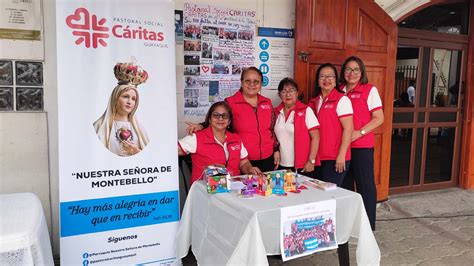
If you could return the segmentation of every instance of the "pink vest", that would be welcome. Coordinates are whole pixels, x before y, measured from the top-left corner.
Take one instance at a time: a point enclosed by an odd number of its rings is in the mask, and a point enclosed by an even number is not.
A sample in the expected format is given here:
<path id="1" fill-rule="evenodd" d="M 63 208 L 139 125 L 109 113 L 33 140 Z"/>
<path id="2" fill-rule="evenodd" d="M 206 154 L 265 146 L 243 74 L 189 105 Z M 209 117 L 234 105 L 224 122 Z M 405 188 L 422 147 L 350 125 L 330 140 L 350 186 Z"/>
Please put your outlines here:
<path id="1" fill-rule="evenodd" d="M 250 104 L 246 102 L 241 92 L 239 91 L 232 96 L 226 98 L 226 102 L 229 104 L 232 110 L 233 117 L 232 121 L 234 130 L 239 136 L 244 144 L 248 152 L 250 160 L 259 160 L 268 158 L 273 154 L 274 140 L 272 133 L 272 115 L 273 109 L 271 100 L 259 94 L 256 112 Z"/>
<path id="2" fill-rule="evenodd" d="M 295 154 L 294 163 L 295 168 L 303 168 L 305 164 L 309 158 L 311 142 L 311 138 L 306 123 L 306 110 L 307 106 L 299 101 L 297 101 L 295 106 L 293 110 L 295 111 L 294 118 L 294 150 Z M 278 116 L 283 108 L 283 103 L 275 108 L 275 115 Z"/>
<path id="3" fill-rule="evenodd" d="M 349 92 L 346 93 L 352 104 L 354 116 L 353 115 L 354 130 L 359 130 L 371 120 L 372 115 L 368 108 L 367 101 L 371 90 L 374 85 L 368 84 L 359 84 Z M 352 141 L 351 148 L 370 148 L 374 147 L 375 136 L 373 132 L 370 132 L 365 135 L 353 142 Z"/>
<path id="4" fill-rule="evenodd" d="M 226 136 L 227 134 L 226 140 L 229 157 L 227 161 L 226 158 L 224 148 L 216 142 L 211 128 L 209 127 L 196 133 L 197 145 L 196 153 L 191 154 L 192 162 L 192 175 L 191 184 L 202 177 L 202 173 L 207 166 L 213 164 L 217 164 L 224 165 L 231 174 L 232 175 L 240 175 L 240 168 L 239 168 L 242 143 L 237 135 L 227 131 Z"/>
<path id="5" fill-rule="evenodd" d="M 345 95 L 339 92 L 334 88 L 329 95 L 325 98 L 319 112 L 317 112 L 320 98 L 320 95 L 310 100 L 309 105 L 312 108 L 316 115 L 320 124 L 320 140 L 318 154 L 318 160 L 336 160 L 342 141 L 343 128 L 336 111 L 339 100 Z M 345 160 L 351 160 L 350 146 L 346 153 Z"/>

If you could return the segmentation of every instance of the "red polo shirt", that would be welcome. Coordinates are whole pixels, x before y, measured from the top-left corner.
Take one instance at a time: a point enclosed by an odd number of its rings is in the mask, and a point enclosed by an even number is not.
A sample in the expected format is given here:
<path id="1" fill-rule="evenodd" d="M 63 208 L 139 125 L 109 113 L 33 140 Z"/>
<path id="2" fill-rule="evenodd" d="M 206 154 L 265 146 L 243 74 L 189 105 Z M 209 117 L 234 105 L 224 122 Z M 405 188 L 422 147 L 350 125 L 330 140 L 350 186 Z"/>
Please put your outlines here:
<path id="1" fill-rule="evenodd" d="M 321 94 L 309 101 L 309 106 L 312 108 L 316 115 L 320 124 L 320 142 L 318 154 L 318 160 L 336 160 L 342 142 L 343 128 L 339 118 L 353 115 L 352 107 L 349 100 L 344 94 L 339 92 L 334 88 L 329 95 L 323 99 Z M 346 160 L 351 160 L 350 148 L 346 151 Z"/>
<path id="2" fill-rule="evenodd" d="M 376 87 L 370 84 L 359 84 L 350 91 L 346 93 L 347 96 L 351 101 L 354 113 L 353 121 L 354 125 L 354 130 L 359 130 L 371 120 L 373 112 L 382 108 L 381 100 Z M 375 136 L 374 132 L 370 132 L 365 135 L 354 141 L 351 145 L 352 148 L 370 148 L 374 147 Z M 342 89 L 345 90 L 345 87 Z"/>
<path id="3" fill-rule="evenodd" d="M 311 147 L 311 137 L 309 133 L 312 130 L 319 128 L 319 123 L 312 110 L 306 105 L 298 101 L 297 101 L 292 111 L 288 112 L 287 117 L 284 117 L 282 110 L 284 107 L 283 103 L 275 108 L 275 114 L 277 117 L 275 128 L 275 132 L 280 142 L 280 152 L 282 160 L 281 165 L 287 167 L 304 168 L 305 163 L 309 160 L 309 156 Z M 285 147 L 285 143 L 289 140 L 291 141 L 291 135 L 285 135 L 283 132 L 287 123 L 291 123 L 293 127 L 293 143 L 288 143 L 289 147 Z M 291 154 L 291 151 L 286 151 L 286 149 L 291 150 L 291 147 L 293 147 L 294 157 L 292 165 L 285 165 L 282 158 L 287 157 L 285 153 Z M 280 136 L 289 136 L 282 140 Z M 310 112 L 309 118 L 307 116 L 307 112 Z M 291 134 L 290 130 L 287 134 Z"/>
<path id="4" fill-rule="evenodd" d="M 179 147 L 183 152 L 187 154 L 191 153 L 192 163 L 192 175 L 191 184 L 195 181 L 200 179 L 205 168 L 210 165 L 215 164 L 224 165 L 231 174 L 232 175 L 240 175 L 240 170 L 239 165 L 241 160 L 247 158 L 247 152 L 238 135 L 227 131 L 225 142 L 222 144 L 218 143 L 215 138 L 211 128 L 209 127 L 189 136 L 185 137 L 178 142 Z"/>
<path id="5" fill-rule="evenodd" d="M 268 158 L 273 155 L 274 139 L 272 132 L 272 119 L 273 107 L 270 99 L 260 95 L 258 95 L 257 107 L 253 108 L 250 104 L 246 102 L 240 90 L 232 96 L 225 99 L 230 106 L 232 110 L 233 119 L 232 120 L 234 131 L 238 134 L 248 151 L 250 160 L 259 160 Z"/>

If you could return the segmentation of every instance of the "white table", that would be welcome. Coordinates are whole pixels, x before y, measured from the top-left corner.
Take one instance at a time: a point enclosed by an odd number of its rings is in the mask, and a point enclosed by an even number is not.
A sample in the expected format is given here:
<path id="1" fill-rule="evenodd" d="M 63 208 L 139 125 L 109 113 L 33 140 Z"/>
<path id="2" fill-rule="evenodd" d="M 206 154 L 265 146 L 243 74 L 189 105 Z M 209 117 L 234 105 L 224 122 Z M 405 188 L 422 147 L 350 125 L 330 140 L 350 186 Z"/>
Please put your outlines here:
<path id="1" fill-rule="evenodd" d="M 33 193 L 17 193 L 15 194 L 0 194 L 0 265 L 54 265 L 52 254 L 50 240 L 47 225 L 40 200 Z"/>
<path id="2" fill-rule="evenodd" d="M 236 193 L 208 194 L 203 180 L 194 183 L 190 190 L 184 207 L 176 238 L 176 249 L 178 259 L 187 256 L 190 245 L 199 265 L 222 265 L 226 264 L 253 265 L 268 265 L 267 255 L 273 255 L 280 254 L 279 238 L 280 222 L 280 208 L 331 199 L 336 199 L 336 236 L 338 244 L 346 243 L 351 237 L 357 240 L 356 258 L 359 265 L 380 265 L 380 251 L 370 226 L 360 194 L 339 188 L 335 190 L 326 192 L 311 188 L 303 190 L 301 194 L 288 193 L 287 198 L 274 195 L 266 198 L 258 195 L 251 199 L 238 198 Z"/>

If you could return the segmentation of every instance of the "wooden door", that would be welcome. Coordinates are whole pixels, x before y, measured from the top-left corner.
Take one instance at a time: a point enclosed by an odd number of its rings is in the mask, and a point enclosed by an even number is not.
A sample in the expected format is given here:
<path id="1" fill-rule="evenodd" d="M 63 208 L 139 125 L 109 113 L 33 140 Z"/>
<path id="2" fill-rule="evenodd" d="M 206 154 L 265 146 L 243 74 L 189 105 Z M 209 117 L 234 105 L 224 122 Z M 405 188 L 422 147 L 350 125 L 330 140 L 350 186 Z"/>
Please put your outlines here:
<path id="1" fill-rule="evenodd" d="M 390 16 L 372 0 L 296 0 L 296 9 L 295 78 L 304 93 L 306 101 L 314 97 L 315 72 L 319 65 L 328 62 L 335 64 L 339 69 L 345 58 L 352 55 L 360 57 L 366 63 L 369 81 L 378 88 L 382 99 L 385 118 L 384 124 L 375 131 L 376 136 L 375 149 L 375 181 L 377 188 L 377 197 L 379 201 L 387 199 L 389 186 L 391 131 L 393 104 L 393 94 L 396 59 L 397 37 L 397 26 Z"/>

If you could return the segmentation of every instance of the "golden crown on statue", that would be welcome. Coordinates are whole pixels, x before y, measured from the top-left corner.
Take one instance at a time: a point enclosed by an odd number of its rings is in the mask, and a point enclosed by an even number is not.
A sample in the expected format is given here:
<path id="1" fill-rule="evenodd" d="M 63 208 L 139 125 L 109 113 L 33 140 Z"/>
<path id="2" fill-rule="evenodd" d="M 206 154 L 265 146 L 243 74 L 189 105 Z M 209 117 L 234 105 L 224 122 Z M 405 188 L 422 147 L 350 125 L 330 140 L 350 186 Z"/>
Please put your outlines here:
<path id="1" fill-rule="evenodd" d="M 139 66 L 138 66 L 133 63 L 117 63 L 114 67 L 114 72 L 115 76 L 117 79 L 119 84 L 128 84 L 136 86 L 146 82 L 148 78 L 148 73 L 143 69 Z"/>

